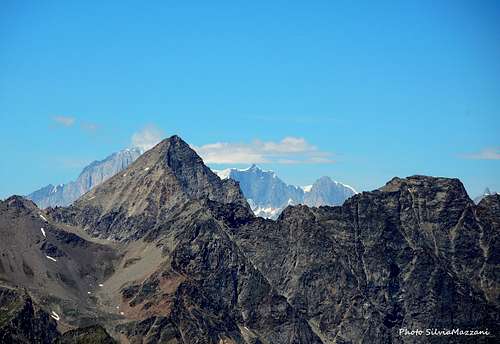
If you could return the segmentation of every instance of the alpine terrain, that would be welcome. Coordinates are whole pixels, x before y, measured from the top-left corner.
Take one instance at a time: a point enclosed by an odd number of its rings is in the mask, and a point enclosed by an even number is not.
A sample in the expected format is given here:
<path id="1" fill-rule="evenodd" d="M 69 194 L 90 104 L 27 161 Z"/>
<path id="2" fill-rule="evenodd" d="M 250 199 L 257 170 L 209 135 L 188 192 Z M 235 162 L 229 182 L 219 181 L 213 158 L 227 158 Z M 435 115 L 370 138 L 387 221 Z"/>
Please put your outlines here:
<path id="1" fill-rule="evenodd" d="M 254 164 L 246 169 L 237 169 L 213 170 L 222 179 L 230 178 L 238 181 L 241 189 L 255 215 L 267 218 L 276 219 L 284 208 L 290 205 L 304 204 L 310 206 L 333 205 L 340 205 L 347 199 L 357 193 L 352 187 L 333 180 L 325 176 L 320 178 L 311 185 L 303 187 L 289 185 L 284 182 L 277 176 L 275 172 L 263 170 Z"/>
<path id="2" fill-rule="evenodd" d="M 428 343 L 498 343 L 500 282 L 499 265 L 500 195 L 488 195 L 477 204 L 470 200 L 460 180 L 422 176 L 394 178 L 378 190 L 353 195 L 341 205 L 313 207 L 302 205 L 287 206 L 275 221 L 255 216 L 236 180 L 219 178 L 181 138 L 173 135 L 140 156 L 126 168 L 90 190 L 69 206 L 40 209 L 32 201 L 14 195 L 0 202 L 0 343 L 204 343 L 213 344 Z M 419 337 L 401 334 L 400 329 L 458 329 L 476 334 Z M 308 199 L 311 205 L 338 200 L 329 196 L 328 182 L 319 180 L 317 195 Z M 285 192 L 301 194 L 298 188 L 284 188 Z"/>
<path id="3" fill-rule="evenodd" d="M 498 194 L 498 192 L 492 192 L 488 187 L 484 190 L 483 194 L 474 198 L 474 202 L 477 204 L 484 198 L 491 195 Z"/>
<path id="4" fill-rule="evenodd" d="M 25 197 L 35 202 L 41 208 L 60 206 L 66 206 L 70 204 L 92 188 L 100 184 L 112 176 L 124 169 L 139 157 L 142 153 L 141 149 L 135 147 L 122 150 L 107 157 L 100 161 L 95 161 L 85 167 L 76 180 L 65 184 L 60 184 L 56 186 L 50 184 L 35 191 Z"/>

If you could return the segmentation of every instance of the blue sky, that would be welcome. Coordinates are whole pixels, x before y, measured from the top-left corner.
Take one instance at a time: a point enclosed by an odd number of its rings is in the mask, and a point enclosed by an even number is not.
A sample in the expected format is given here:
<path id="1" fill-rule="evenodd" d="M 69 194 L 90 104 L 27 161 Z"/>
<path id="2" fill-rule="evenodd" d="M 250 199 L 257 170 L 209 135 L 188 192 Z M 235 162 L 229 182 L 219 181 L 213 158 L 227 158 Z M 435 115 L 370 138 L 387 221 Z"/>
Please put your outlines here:
<path id="1" fill-rule="evenodd" d="M 24 194 L 49 183 L 60 183 L 74 179 L 84 165 L 130 145 L 134 133 L 170 135 L 178 134 L 199 150 L 213 167 L 246 166 L 253 161 L 276 171 L 286 182 L 305 185 L 324 174 L 363 190 L 376 189 L 394 176 L 421 174 L 461 178 L 472 197 L 488 186 L 500 192 L 500 4 L 496 1 L 319 1 L 183 2 L 163 1 L 158 3 L 85 1 L 3 1 L 0 13 L 0 177 L 0 199 L 12 194 Z"/>

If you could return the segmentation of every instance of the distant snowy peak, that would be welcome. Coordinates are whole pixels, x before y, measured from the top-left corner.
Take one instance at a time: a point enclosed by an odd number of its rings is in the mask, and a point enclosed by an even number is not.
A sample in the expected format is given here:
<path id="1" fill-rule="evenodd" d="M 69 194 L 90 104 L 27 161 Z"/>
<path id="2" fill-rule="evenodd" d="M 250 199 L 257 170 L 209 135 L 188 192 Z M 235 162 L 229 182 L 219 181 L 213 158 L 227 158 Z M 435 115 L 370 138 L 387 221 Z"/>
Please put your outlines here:
<path id="1" fill-rule="evenodd" d="M 304 193 L 304 199 L 303 203 L 310 206 L 318 206 L 327 205 L 334 206 L 343 204 L 345 200 L 357 193 L 355 189 L 350 186 L 344 184 L 333 180 L 330 177 L 324 176 L 315 181 L 315 182 L 308 191 Z"/>
<path id="2" fill-rule="evenodd" d="M 338 187 L 341 187 L 349 189 L 355 194 L 359 193 L 352 187 L 346 184 L 334 180 L 327 176 L 323 176 L 318 179 L 317 179 L 313 185 L 310 185 L 310 189 L 309 190 L 316 185 L 327 184 L 332 184 Z"/>
<path id="3" fill-rule="evenodd" d="M 313 185 L 312 184 L 310 185 L 303 186 L 301 187 L 304 192 L 310 192 Z"/>
<path id="4" fill-rule="evenodd" d="M 234 175 L 240 173 L 254 173 L 267 174 L 273 178 L 277 178 L 277 177 L 274 171 L 268 170 L 264 170 L 260 168 L 257 165 L 253 164 L 250 167 L 242 169 L 234 168 L 230 168 L 221 170 L 217 170 L 213 169 L 212 171 L 218 175 L 220 179 L 226 179 L 231 178 L 233 174 Z"/>
<path id="5" fill-rule="evenodd" d="M 500 193 L 496 192 L 492 192 L 489 187 L 486 187 L 482 195 L 478 196 L 474 198 L 474 202 L 477 204 L 484 198 L 487 196 L 498 194 Z"/>
<path id="6" fill-rule="evenodd" d="M 41 208 L 45 208 L 51 206 L 65 206 L 70 204 L 82 195 L 94 187 L 100 184 L 117 173 L 126 168 L 140 156 L 143 152 L 140 148 L 135 147 L 128 148 L 112 154 L 104 159 L 99 161 L 95 161 L 86 166 L 79 175 L 77 179 L 68 183 L 54 186 L 50 184 L 26 196 L 37 204 Z"/>
<path id="7" fill-rule="evenodd" d="M 340 205 L 348 198 L 357 193 L 352 187 L 333 180 L 328 177 L 321 177 L 314 184 L 301 187 L 287 184 L 278 177 L 274 171 L 264 170 L 254 164 L 247 168 L 243 169 L 231 168 L 220 170 L 212 170 L 222 179 L 230 178 L 239 182 L 240 187 L 255 215 L 267 218 L 277 218 L 283 209 L 289 205 L 306 204 L 311 206 L 330 205 Z"/>
<path id="8" fill-rule="evenodd" d="M 224 180 L 229 178 L 231 173 L 233 169 L 224 169 L 222 170 L 212 170 L 220 179 Z"/>
<path id="9" fill-rule="evenodd" d="M 341 187 L 346 188 L 352 191 L 353 194 L 357 194 L 358 192 L 352 187 L 346 184 L 333 180 L 330 179 L 332 183 L 333 183 L 337 186 Z M 312 188 L 313 188 L 313 184 L 309 185 L 303 186 L 301 188 L 304 192 L 305 193 L 311 192 Z M 325 178 L 330 178 L 328 177 L 322 177 Z"/>

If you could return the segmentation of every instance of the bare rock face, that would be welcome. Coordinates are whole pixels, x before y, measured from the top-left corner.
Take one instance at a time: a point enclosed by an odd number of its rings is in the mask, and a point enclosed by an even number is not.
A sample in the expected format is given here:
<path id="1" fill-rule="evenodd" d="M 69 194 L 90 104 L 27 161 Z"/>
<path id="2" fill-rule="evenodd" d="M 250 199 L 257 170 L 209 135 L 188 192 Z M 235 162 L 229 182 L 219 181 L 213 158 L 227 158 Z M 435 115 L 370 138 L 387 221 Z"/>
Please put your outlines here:
<path id="1" fill-rule="evenodd" d="M 22 343 L 32 343 L 51 344 L 59 335 L 55 321 L 44 311 L 37 305 L 33 303 L 32 299 L 26 294 L 18 290 L 8 288 L 0 287 L 0 343 L 9 343 L 13 344 Z"/>
<path id="2" fill-rule="evenodd" d="M 477 208 L 468 197 L 461 183 L 455 179 L 416 176 L 403 179 L 395 178 L 379 190 L 354 196 L 341 207 L 310 208 L 303 206 L 288 207 L 276 222 L 257 219 L 239 225 L 231 223 L 233 239 L 281 295 L 285 295 L 292 306 L 307 319 L 324 342 L 413 343 L 417 339 L 398 335 L 399 328 L 418 329 L 436 328 L 487 329 L 494 334 L 498 329 L 499 314 L 498 283 L 498 265 L 499 197 L 487 197 Z M 426 342 L 480 343 L 494 341 L 494 335 L 470 338 L 460 337 L 425 337 Z"/>
<path id="3" fill-rule="evenodd" d="M 102 327 L 97 325 L 68 331 L 62 335 L 58 330 L 56 321 L 26 293 L 26 291 L 4 287 L 0 287 L 0 343 L 5 344 L 31 344 L 35 343 L 44 344 L 111 344 L 116 343 Z"/>
<path id="4" fill-rule="evenodd" d="M 206 203 L 193 201 L 181 216 L 174 219 L 164 228 L 157 242 L 164 248 L 168 263 L 141 283 L 122 288 L 122 294 L 128 306 L 145 315 L 139 320 L 118 326 L 118 331 L 129 338 L 134 343 L 144 342 L 149 343 L 163 342 L 194 343 L 294 343 L 321 343 L 320 339 L 312 330 L 307 322 L 269 283 L 258 270 L 254 268 L 226 231 L 212 216 Z"/>
<path id="5" fill-rule="evenodd" d="M 21 285 L 46 313 L 55 309 L 60 316 L 59 327 L 78 328 L 57 338 L 63 343 L 80 338 L 106 343 L 110 339 L 101 332 L 104 327 L 117 341 L 127 343 L 288 344 L 353 343 L 485 343 L 497 341 L 499 318 L 499 264 L 500 196 L 487 196 L 476 206 L 469 198 L 459 180 L 418 176 L 394 179 L 378 190 L 355 195 L 341 206 L 312 208 L 305 206 L 288 206 L 276 221 L 261 219 L 253 215 L 235 181 L 221 180 L 208 169 L 186 143 L 175 136 L 162 142 L 139 158 L 125 170 L 86 194 L 71 207 L 40 210 L 31 202 L 15 196 L 0 203 L 0 281 L 10 286 Z M 491 335 L 414 337 L 399 335 L 399 329 L 435 329 L 487 330 Z M 32 326 L 48 327 L 44 319 L 35 317 Z M 17 325 L 7 331 L 14 334 Z"/>
<path id="6" fill-rule="evenodd" d="M 66 332 L 57 339 L 53 344 L 115 344 L 117 343 L 106 331 L 102 326 L 96 325 L 86 327 L 72 330 Z"/>
<path id="7" fill-rule="evenodd" d="M 128 239 L 136 239 L 144 236 L 145 232 L 156 229 L 174 213 L 181 211 L 183 206 L 191 200 L 205 198 L 223 203 L 235 203 L 247 206 L 246 201 L 239 188 L 237 182 L 230 180 L 221 180 L 207 167 L 203 163 L 202 159 L 178 136 L 172 136 L 145 153 L 124 171 L 116 175 L 86 194 L 78 200 L 70 208 L 57 209 L 51 214 L 54 218 L 80 225 L 96 236 L 121 240 Z"/>

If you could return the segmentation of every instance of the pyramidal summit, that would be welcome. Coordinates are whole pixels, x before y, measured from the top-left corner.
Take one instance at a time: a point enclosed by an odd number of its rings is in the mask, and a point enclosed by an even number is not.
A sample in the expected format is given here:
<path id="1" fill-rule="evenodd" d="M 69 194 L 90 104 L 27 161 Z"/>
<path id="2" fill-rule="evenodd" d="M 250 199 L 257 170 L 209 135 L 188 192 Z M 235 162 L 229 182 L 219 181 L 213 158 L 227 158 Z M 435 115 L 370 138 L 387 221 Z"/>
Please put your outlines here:
<path id="1" fill-rule="evenodd" d="M 264 197 L 266 188 L 247 182 L 256 174 L 276 179 L 272 174 L 254 167 L 234 178 L 221 178 L 209 168 L 190 146 L 178 136 L 171 136 L 139 156 L 118 172 L 92 188 L 70 205 L 41 209 L 32 201 L 20 196 L 12 196 L 0 202 L 0 343 L 177 343 L 240 344 L 413 343 L 415 338 L 403 335 L 405 329 L 457 329 L 471 332 L 467 337 L 430 336 L 429 343 L 487 343 L 496 341 L 499 319 L 498 235 L 500 228 L 500 195 L 486 195 L 475 205 L 458 179 L 424 176 L 395 177 L 376 190 L 352 194 L 332 206 L 315 206 L 319 199 L 329 198 L 332 184 L 344 188 L 341 184 L 321 177 L 306 193 L 302 188 L 278 183 L 287 197 L 319 191 L 304 204 L 289 202 L 275 219 L 266 219 L 255 215 L 244 187 L 254 187 L 254 198 Z"/>

